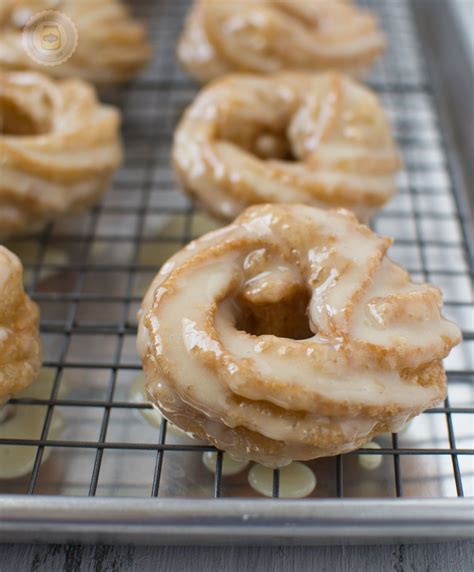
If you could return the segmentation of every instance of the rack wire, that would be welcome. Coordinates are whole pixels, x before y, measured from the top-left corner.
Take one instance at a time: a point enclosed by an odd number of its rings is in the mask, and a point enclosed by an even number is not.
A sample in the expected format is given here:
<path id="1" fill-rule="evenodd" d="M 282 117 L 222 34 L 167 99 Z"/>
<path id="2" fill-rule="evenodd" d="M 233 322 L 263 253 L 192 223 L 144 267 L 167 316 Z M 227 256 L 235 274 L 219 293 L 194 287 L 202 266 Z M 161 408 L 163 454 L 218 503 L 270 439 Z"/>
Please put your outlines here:
<path id="1" fill-rule="evenodd" d="M 135 349 L 136 314 L 146 287 L 167 257 L 216 223 L 197 210 L 177 188 L 169 163 L 171 137 L 181 113 L 195 95 L 198 88 L 180 72 L 174 58 L 175 44 L 189 4 L 185 0 L 156 1 L 134 1 L 134 9 L 147 21 L 155 48 L 155 59 L 147 71 L 131 84 L 101 95 L 122 108 L 126 159 L 114 185 L 102 203 L 85 216 L 49 226 L 41 235 L 8 242 L 8 246 L 23 258 L 29 294 L 41 305 L 45 358 L 41 381 L 45 394 L 26 393 L 10 401 L 14 408 L 40 412 L 40 422 L 31 435 L 0 437 L 0 448 L 31 447 L 32 469 L 22 478 L 0 481 L 0 493 L 108 496 L 232 497 L 257 495 L 248 485 L 245 472 L 233 477 L 222 477 L 223 454 L 218 451 L 215 476 L 204 470 L 200 458 L 203 452 L 215 450 L 211 445 L 178 439 L 165 420 L 159 428 L 146 424 L 140 414 L 151 406 L 131 399 L 128 390 L 141 369 Z M 444 404 L 419 416 L 405 433 L 381 436 L 378 440 L 381 449 L 365 449 L 343 456 L 309 462 L 319 481 L 312 498 L 372 497 L 461 497 L 474 492 L 474 357 L 474 308 L 471 287 L 473 275 L 466 213 L 462 212 L 431 85 L 416 33 L 409 3 L 405 0 L 365 1 L 377 13 L 392 47 L 370 77 L 369 84 L 378 92 L 389 114 L 406 162 L 395 200 L 374 220 L 375 231 L 396 237 L 391 255 L 411 272 L 415 279 L 432 281 L 443 288 L 446 314 L 463 328 L 464 340 L 446 361 L 450 393 Z M 381 455 L 381 467 L 369 472 L 357 462 L 361 455 Z M 65 427 L 61 435 L 51 438 L 51 428 L 59 414 Z M 273 497 L 279 497 L 279 470 L 274 470 Z"/>

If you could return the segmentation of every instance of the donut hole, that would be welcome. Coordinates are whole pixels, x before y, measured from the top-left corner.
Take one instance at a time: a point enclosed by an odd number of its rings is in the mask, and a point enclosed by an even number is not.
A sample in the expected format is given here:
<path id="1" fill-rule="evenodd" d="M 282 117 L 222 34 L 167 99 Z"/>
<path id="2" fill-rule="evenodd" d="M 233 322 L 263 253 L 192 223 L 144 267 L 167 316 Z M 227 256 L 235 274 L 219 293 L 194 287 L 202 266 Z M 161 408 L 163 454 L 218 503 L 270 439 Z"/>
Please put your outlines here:
<path id="1" fill-rule="evenodd" d="M 219 139 L 233 144 L 263 160 L 268 160 L 272 159 L 290 161 L 296 161 L 297 159 L 293 153 L 292 147 L 287 135 L 287 125 L 279 125 L 271 129 L 264 129 L 251 123 L 246 125 L 241 122 L 236 122 L 229 125 L 225 125 L 221 126 L 218 134 Z"/>
<path id="2" fill-rule="evenodd" d="M 311 338 L 314 334 L 310 328 L 307 313 L 310 300 L 310 295 L 307 289 L 301 287 L 290 296 L 278 301 L 257 304 L 242 295 L 237 298 L 238 309 L 236 323 L 237 329 L 256 336 L 265 335 L 273 335 L 278 337 L 298 340 Z"/>
<path id="3" fill-rule="evenodd" d="M 7 97 L 0 97 L 0 133 L 4 135 L 13 136 L 32 136 L 44 134 L 49 132 L 51 127 L 50 122 L 46 117 L 37 117 L 25 106 L 20 104 L 16 101 Z"/>
<path id="4" fill-rule="evenodd" d="M 254 140 L 253 144 L 252 153 L 261 159 L 275 159 L 289 161 L 296 161 L 296 158 L 293 153 L 290 143 L 285 134 L 271 133 L 262 133 Z"/>

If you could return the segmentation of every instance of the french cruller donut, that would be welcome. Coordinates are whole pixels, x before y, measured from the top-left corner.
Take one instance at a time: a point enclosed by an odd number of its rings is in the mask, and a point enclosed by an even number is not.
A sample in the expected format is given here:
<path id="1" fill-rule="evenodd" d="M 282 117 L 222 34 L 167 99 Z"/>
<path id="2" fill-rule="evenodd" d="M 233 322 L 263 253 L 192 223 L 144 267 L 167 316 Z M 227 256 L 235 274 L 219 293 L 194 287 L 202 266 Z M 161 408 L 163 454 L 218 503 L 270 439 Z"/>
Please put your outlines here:
<path id="1" fill-rule="evenodd" d="M 202 91 L 184 114 L 175 134 L 173 150 L 173 162 L 183 188 L 198 200 L 205 208 L 218 217 L 231 220 L 249 205 L 263 203 L 300 203 L 327 208 L 343 207 L 351 210 L 364 222 L 391 198 L 395 191 L 395 174 L 401 166 L 401 160 L 386 116 L 375 94 L 355 81 L 337 73 L 316 74 L 284 72 L 267 76 L 231 75 L 213 82 Z"/>
<path id="2" fill-rule="evenodd" d="M 42 70 L 55 77 L 79 77 L 100 84 L 108 84 L 126 81 L 136 74 L 150 58 L 151 52 L 144 25 L 132 18 L 126 5 L 120 0 L 0 0 L 0 70 Z M 77 44 L 68 59 L 57 65 L 45 67 L 44 63 L 33 58 L 24 48 L 24 30 L 32 18 L 48 10 L 66 15 L 75 27 L 77 34 Z M 67 34 L 75 33 L 68 29 Z M 53 13 L 52 23 L 55 17 Z"/>
<path id="3" fill-rule="evenodd" d="M 171 422 L 239 458 L 248 458 L 270 466 L 283 466 L 292 460 L 334 455 L 359 448 L 379 432 L 396 431 L 412 417 L 441 401 L 446 396 L 446 377 L 441 360 L 460 339 L 458 327 L 441 316 L 441 293 L 434 285 L 413 283 L 406 271 L 385 256 L 392 240 L 375 234 L 347 211 L 325 211 L 302 205 L 263 205 L 247 209 L 234 223 L 194 241 L 167 262 L 153 282 L 143 302 L 139 323 L 138 349 L 143 361 L 149 398 Z"/>
<path id="4" fill-rule="evenodd" d="M 0 73 L 0 116 L 3 122 L 0 134 L 0 237 L 31 231 L 65 214 L 80 212 L 95 203 L 108 188 L 112 177 L 121 163 L 122 153 L 119 134 L 120 114 L 115 108 L 99 103 L 93 86 L 79 79 L 61 80 L 56 81 L 35 72 Z"/>
<path id="5" fill-rule="evenodd" d="M 0 245 L 0 406 L 12 395 L 30 385 L 38 374 L 41 363 L 41 354 L 39 334 L 39 309 L 26 295 L 23 288 L 23 270 L 19 259 L 4 247 Z"/>
<path id="6" fill-rule="evenodd" d="M 385 47 L 385 41 L 375 18 L 369 11 L 358 8 L 347 1 L 323 0 L 197 0 L 188 18 L 178 48 L 178 58 L 190 75 L 201 82 L 205 82 L 232 71 L 267 73 L 287 69 L 316 71 L 330 68 L 341 70 L 358 75 L 366 71 Z"/>

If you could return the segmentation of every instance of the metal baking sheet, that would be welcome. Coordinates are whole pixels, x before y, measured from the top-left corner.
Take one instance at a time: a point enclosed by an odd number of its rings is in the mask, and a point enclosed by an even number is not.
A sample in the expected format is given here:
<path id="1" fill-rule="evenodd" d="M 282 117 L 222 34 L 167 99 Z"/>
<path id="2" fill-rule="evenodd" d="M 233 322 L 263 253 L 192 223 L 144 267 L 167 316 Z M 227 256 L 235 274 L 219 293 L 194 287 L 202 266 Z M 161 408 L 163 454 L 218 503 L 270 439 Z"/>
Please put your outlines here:
<path id="1" fill-rule="evenodd" d="M 11 403 L 12 411 L 22 411 L 39 420 L 29 433 L 0 438 L 0 449 L 30 451 L 31 466 L 23 477 L 0 480 L 0 541 L 54 541 L 174 543 L 310 543 L 429 540 L 465 537 L 473 535 L 474 449 L 474 314 L 469 230 L 470 218 L 466 189 L 469 172 L 463 169 L 465 154 L 458 152 L 459 134 L 437 77 L 444 59 L 431 56 L 429 31 L 418 35 L 416 19 L 426 22 L 426 3 L 391 0 L 363 2 L 378 12 L 391 47 L 368 80 L 388 110 L 406 162 L 396 197 L 373 222 L 375 231 L 396 237 L 392 255 L 418 279 L 431 281 L 443 288 L 447 316 L 460 323 L 466 339 L 446 360 L 449 382 L 449 399 L 441 406 L 416 418 L 400 435 L 385 434 L 375 439 L 382 448 L 307 463 L 318 479 L 316 488 L 306 500 L 263 499 L 248 485 L 247 470 L 231 477 L 210 473 L 201 462 L 202 453 L 213 448 L 148 424 L 141 415 L 147 406 L 131 401 L 130 388 L 141 369 L 135 349 L 136 313 L 143 293 L 162 262 L 189 240 L 216 226 L 216 222 L 196 210 L 178 189 L 169 165 L 170 142 L 176 123 L 198 88 L 180 72 L 174 58 L 175 43 L 189 4 L 183 0 L 137 1 L 132 6 L 147 21 L 155 47 L 154 63 L 135 81 L 101 96 L 123 108 L 126 160 L 110 193 L 86 216 L 57 223 L 39 236 L 9 242 L 8 246 L 25 260 L 27 288 L 41 306 L 45 362 L 39 383 Z M 443 14 L 430 10 L 430 18 L 442 18 L 448 38 L 455 34 L 447 3 Z M 380 466 L 369 472 L 359 460 L 365 455 L 381 455 Z M 456 91 L 467 94 L 472 77 L 456 74 Z M 462 61 L 462 53 L 455 52 L 448 61 Z M 278 497 L 278 476 L 275 472 L 274 496 Z"/>

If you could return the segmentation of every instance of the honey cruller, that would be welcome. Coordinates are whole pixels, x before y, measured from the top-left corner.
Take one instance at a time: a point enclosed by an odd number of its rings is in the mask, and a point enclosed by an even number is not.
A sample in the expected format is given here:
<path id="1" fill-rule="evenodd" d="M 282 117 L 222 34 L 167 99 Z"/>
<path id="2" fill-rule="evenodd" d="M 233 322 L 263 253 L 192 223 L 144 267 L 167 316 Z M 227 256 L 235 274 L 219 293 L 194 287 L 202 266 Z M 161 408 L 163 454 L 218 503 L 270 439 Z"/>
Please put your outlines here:
<path id="1" fill-rule="evenodd" d="M 121 118 L 119 110 L 112 106 L 101 104 L 92 85 L 80 79 L 54 80 L 37 72 L 0 72 L 0 115 L 3 121 L 0 136 L 0 238 L 34 231 L 63 216 L 82 212 L 97 202 L 108 189 L 112 178 L 122 161 L 122 149 L 119 131 Z"/>
<path id="2" fill-rule="evenodd" d="M 77 77 L 102 85 L 113 84 L 128 81 L 147 63 L 152 54 L 145 27 L 142 23 L 132 17 L 126 3 L 121 0 L 0 0 L 0 70 L 8 71 L 17 70 L 46 71 L 49 75 L 59 78 Z M 69 18 L 77 33 L 77 43 L 66 58 L 60 64 L 45 66 L 43 61 L 32 58 L 24 47 L 25 31 L 36 16 L 48 15 L 48 10 L 53 24 L 62 13 Z M 37 33 L 34 26 L 29 28 L 31 34 Z M 67 30 L 65 34 L 71 34 L 72 30 Z"/>
<path id="3" fill-rule="evenodd" d="M 29 386 L 37 376 L 41 365 L 41 350 L 39 334 L 39 310 L 36 304 L 31 301 L 25 293 L 23 287 L 23 271 L 21 263 L 18 258 L 4 247 L 0 245 L 0 405 L 8 400 L 10 396 Z"/>
<path id="4" fill-rule="evenodd" d="M 173 163 L 183 188 L 213 215 L 230 221 L 248 206 L 263 203 L 300 203 L 321 208 L 346 208 L 355 213 L 359 220 L 365 222 L 392 197 L 396 190 L 395 176 L 401 165 L 400 155 L 386 115 L 375 93 L 345 75 L 333 72 L 323 74 L 284 72 L 263 76 L 244 74 L 233 74 L 215 81 L 204 88 L 186 111 L 175 133 L 173 149 Z"/>
<path id="5" fill-rule="evenodd" d="M 153 282 L 143 302 L 139 320 L 138 349 L 144 364 L 148 397 L 173 423 L 236 457 L 251 459 L 269 466 L 282 466 L 292 461 L 346 453 L 364 445 L 377 433 L 398 430 L 411 418 L 446 398 L 446 377 L 441 361 L 462 338 L 457 326 L 443 318 L 441 293 L 434 285 L 413 283 L 405 270 L 386 257 L 392 239 L 376 235 L 347 211 L 325 211 L 301 205 L 264 205 L 247 209 L 234 223 L 194 241 L 167 261 Z"/>
<path id="6" fill-rule="evenodd" d="M 192 8 L 178 45 L 178 59 L 187 72 L 202 83 L 233 71 L 260 73 L 270 73 L 282 70 L 297 70 L 316 71 L 335 69 L 357 75 L 364 74 L 385 48 L 385 39 L 374 16 L 370 11 L 362 9 L 345 0 L 197 0 Z"/>

